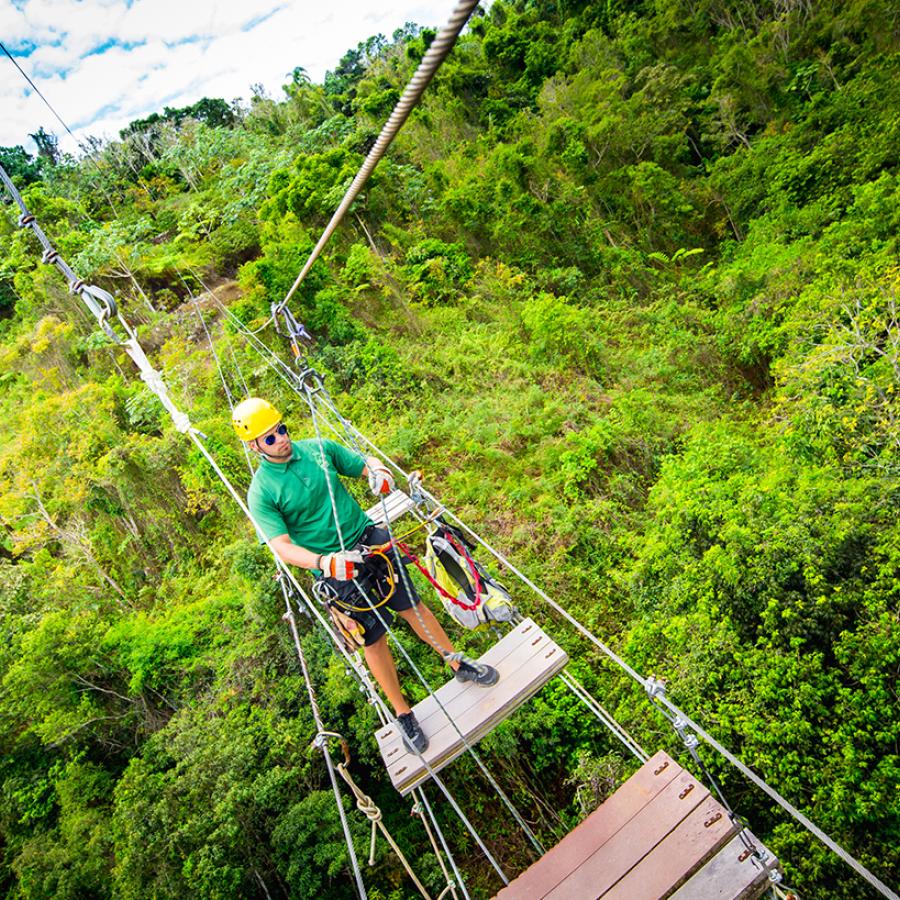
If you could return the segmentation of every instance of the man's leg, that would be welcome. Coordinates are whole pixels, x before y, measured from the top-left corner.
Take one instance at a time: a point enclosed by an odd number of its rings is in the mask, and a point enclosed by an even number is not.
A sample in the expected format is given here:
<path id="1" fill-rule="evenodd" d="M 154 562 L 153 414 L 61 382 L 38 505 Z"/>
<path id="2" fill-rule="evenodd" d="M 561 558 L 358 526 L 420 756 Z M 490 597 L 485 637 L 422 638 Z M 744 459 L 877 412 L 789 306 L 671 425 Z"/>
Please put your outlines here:
<path id="1" fill-rule="evenodd" d="M 394 660 L 387 641 L 387 635 L 383 634 L 373 645 L 365 646 L 364 651 L 366 661 L 373 676 L 384 692 L 395 711 L 399 715 L 410 712 L 410 708 L 402 692 Z"/>
<path id="2" fill-rule="evenodd" d="M 417 607 L 400 611 L 399 615 L 408 622 L 414 631 L 423 641 L 432 647 L 436 641 L 439 650 L 449 653 L 454 653 L 455 649 L 445 631 L 432 612 L 424 603 L 420 602 Z M 456 660 L 448 663 L 455 672 L 458 668 L 459 664 Z"/>

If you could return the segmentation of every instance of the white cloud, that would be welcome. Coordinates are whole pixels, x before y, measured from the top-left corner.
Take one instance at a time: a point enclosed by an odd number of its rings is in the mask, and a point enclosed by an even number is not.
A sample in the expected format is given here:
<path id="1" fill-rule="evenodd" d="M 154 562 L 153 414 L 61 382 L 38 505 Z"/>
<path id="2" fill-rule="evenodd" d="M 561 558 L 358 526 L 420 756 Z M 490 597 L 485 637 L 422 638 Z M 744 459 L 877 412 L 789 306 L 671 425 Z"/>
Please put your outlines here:
<path id="1" fill-rule="evenodd" d="M 250 85 L 260 83 L 275 97 L 295 66 L 302 66 L 319 82 L 347 50 L 374 33 L 390 34 L 409 21 L 434 27 L 444 24 L 454 6 L 452 0 L 387 0 L 376 5 L 364 0 L 333 0 L 326 6 L 306 0 L 137 0 L 130 5 L 123 0 L 26 0 L 21 9 L 0 1 L 0 34 L 8 49 L 36 47 L 30 55 L 16 60 L 80 139 L 93 135 L 112 137 L 129 122 L 169 106 L 185 106 L 203 97 L 248 98 Z M 29 144 L 28 134 L 42 127 L 59 135 L 64 149 L 74 150 L 72 142 L 40 99 L 30 93 L 23 78 L 4 57 L 7 75 L 0 83 L 0 146 Z"/>

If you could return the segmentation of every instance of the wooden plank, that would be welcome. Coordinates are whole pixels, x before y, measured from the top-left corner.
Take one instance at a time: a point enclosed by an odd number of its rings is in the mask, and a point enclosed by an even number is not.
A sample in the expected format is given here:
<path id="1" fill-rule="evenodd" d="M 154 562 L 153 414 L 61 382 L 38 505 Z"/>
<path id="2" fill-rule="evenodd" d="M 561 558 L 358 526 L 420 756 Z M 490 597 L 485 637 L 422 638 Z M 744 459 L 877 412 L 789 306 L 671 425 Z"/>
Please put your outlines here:
<path id="1" fill-rule="evenodd" d="M 768 890 L 769 884 L 768 874 L 747 850 L 739 835 L 734 837 L 707 863 L 671 896 L 670 900 L 755 900 Z M 772 855 L 751 833 L 750 838 L 755 845 Z"/>
<path id="2" fill-rule="evenodd" d="M 456 729 L 462 732 L 469 744 L 476 742 L 529 698 L 566 664 L 568 657 L 533 621 L 526 619 L 488 650 L 479 660 L 498 668 L 501 677 L 495 686 L 486 689 L 470 683 L 462 684 L 452 679 L 435 692 L 440 704 L 432 695 L 412 708 L 430 743 L 423 757 L 436 772 L 465 751 L 465 746 Z M 376 731 L 376 739 L 394 786 L 404 795 L 430 775 L 417 755 L 408 751 L 394 724 Z"/>
<path id="3" fill-rule="evenodd" d="M 720 849 L 726 845 L 737 829 L 729 818 L 726 810 L 710 795 L 693 809 L 670 834 L 654 847 L 620 880 L 608 891 L 602 895 L 603 900 L 661 900 L 668 897 Z"/>
<path id="4" fill-rule="evenodd" d="M 553 642 L 530 620 L 525 620 L 492 647 L 481 657 L 481 661 L 496 667 L 502 675 L 521 666 L 529 656 L 538 654 L 542 647 L 550 647 Z M 441 706 L 455 719 L 467 709 L 484 698 L 483 689 L 473 690 L 474 685 L 464 685 L 452 679 L 414 707 L 417 718 L 423 729 L 430 728 L 429 735 L 447 722 L 441 710 Z M 403 745 L 400 737 L 391 724 L 376 734 L 379 744 L 388 745 L 386 735 L 390 732 L 394 734 L 393 743 L 398 746 Z"/>
<path id="5" fill-rule="evenodd" d="M 619 831 L 675 778 L 683 773 L 682 768 L 664 752 L 660 751 L 649 760 L 610 797 L 538 861 L 497 894 L 497 900 L 532 900 L 546 895 Z"/>
<path id="6" fill-rule="evenodd" d="M 544 895 L 549 900 L 572 900 L 576 898 L 594 898 L 601 897 L 639 863 L 648 852 L 668 836 L 692 811 L 709 797 L 709 792 L 687 772 L 682 772 L 585 861 L 565 877 L 555 888 Z"/>
<path id="7" fill-rule="evenodd" d="M 487 689 L 453 680 L 437 691 L 446 711 L 446 715 L 432 696 L 415 708 L 417 716 L 431 742 L 425 757 L 436 772 L 465 750 L 465 745 L 448 718 L 448 713 L 471 744 L 479 739 L 529 697 L 566 663 L 568 657 L 533 623 L 527 620 L 483 656 L 481 660 L 496 666 L 500 673 L 500 681 L 492 688 Z M 429 775 L 417 755 L 408 751 L 392 725 L 376 734 L 384 758 L 395 786 L 404 794 Z"/>
<path id="8" fill-rule="evenodd" d="M 385 500 L 389 521 L 394 521 L 414 508 L 415 502 L 403 491 L 397 488 Z M 380 500 L 367 511 L 368 518 L 377 525 L 385 525 L 386 521 L 382 502 Z"/>

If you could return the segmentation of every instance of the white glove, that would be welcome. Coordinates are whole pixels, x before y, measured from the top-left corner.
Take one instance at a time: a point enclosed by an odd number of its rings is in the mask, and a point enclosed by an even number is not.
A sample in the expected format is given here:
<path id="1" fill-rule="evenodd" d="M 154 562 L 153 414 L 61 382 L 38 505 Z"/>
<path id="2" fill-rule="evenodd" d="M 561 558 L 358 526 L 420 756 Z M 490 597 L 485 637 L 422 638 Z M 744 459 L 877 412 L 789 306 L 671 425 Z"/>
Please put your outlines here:
<path id="1" fill-rule="evenodd" d="M 369 457 L 365 460 L 368 471 L 368 480 L 369 486 L 373 494 L 377 496 L 385 494 L 390 494 L 395 488 L 395 482 L 392 474 L 388 468 L 378 459 L 374 457 Z"/>
<path id="2" fill-rule="evenodd" d="M 337 553 L 327 554 L 320 557 L 319 566 L 325 576 L 341 581 L 350 581 L 357 575 L 356 566 L 363 564 L 363 557 L 360 551 L 342 551 Z"/>

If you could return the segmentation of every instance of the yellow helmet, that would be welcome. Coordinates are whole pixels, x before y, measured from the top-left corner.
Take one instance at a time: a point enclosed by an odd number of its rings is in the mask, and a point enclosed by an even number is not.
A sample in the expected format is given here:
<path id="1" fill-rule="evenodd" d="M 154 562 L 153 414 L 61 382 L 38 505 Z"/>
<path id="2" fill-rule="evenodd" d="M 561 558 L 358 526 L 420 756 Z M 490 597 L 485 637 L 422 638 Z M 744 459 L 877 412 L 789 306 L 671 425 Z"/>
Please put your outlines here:
<path id="1" fill-rule="evenodd" d="M 232 415 L 232 422 L 235 432 L 242 441 L 250 441 L 264 434 L 276 425 L 282 421 L 282 415 L 270 402 L 260 398 L 252 397 L 243 401 L 234 408 Z"/>

